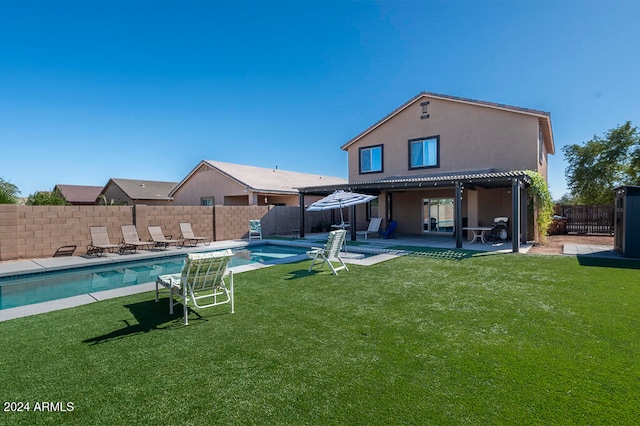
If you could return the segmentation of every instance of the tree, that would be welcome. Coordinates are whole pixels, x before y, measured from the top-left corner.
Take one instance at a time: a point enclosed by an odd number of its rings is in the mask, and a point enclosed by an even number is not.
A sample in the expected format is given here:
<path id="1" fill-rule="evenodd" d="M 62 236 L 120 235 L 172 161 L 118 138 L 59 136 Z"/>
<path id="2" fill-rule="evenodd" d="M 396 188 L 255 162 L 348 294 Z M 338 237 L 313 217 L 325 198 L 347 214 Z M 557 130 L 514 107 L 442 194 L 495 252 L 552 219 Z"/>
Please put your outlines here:
<path id="1" fill-rule="evenodd" d="M 38 206 L 66 205 L 67 203 L 64 197 L 57 191 L 53 191 L 49 192 L 45 191 L 40 191 L 30 195 L 29 196 L 26 203 L 27 205 Z"/>
<path id="2" fill-rule="evenodd" d="M 568 164 L 565 170 L 569 187 L 575 199 L 581 203 L 588 204 L 613 204 L 615 196 L 613 189 L 621 185 L 640 185 L 640 133 L 628 120 L 624 125 L 609 130 L 602 138 L 597 136 L 582 145 L 574 144 L 566 146 L 562 149 Z"/>
<path id="3" fill-rule="evenodd" d="M 16 186 L 7 181 L 0 177 L 0 204 L 15 204 L 19 201 L 17 196 L 20 192 Z"/>

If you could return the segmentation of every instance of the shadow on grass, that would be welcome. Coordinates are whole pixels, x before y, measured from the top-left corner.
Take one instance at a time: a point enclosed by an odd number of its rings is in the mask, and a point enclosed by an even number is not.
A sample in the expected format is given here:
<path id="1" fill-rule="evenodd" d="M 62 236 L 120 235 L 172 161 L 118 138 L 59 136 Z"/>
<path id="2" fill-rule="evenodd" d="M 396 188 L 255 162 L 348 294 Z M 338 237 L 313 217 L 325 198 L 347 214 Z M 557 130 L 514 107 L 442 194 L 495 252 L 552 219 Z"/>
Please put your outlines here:
<path id="1" fill-rule="evenodd" d="M 313 269 L 312 271 L 308 271 L 308 268 L 304 269 L 303 269 L 292 271 L 286 274 L 285 279 L 286 280 L 294 280 L 308 277 L 316 275 L 323 271 L 320 269 Z M 327 266 L 327 270 L 331 271 Z"/>
<path id="2" fill-rule="evenodd" d="M 157 302 L 151 300 L 125 305 L 123 306 L 129 309 L 135 318 L 135 322 L 128 319 L 120 320 L 126 325 L 122 328 L 103 335 L 84 340 L 83 343 L 94 345 L 138 334 L 150 332 L 154 330 L 162 330 L 175 329 L 184 327 L 182 320 L 184 311 L 181 304 L 174 305 L 174 315 L 169 315 L 168 298 L 162 298 Z M 196 315 L 195 321 L 202 320 L 207 321 L 195 310 L 191 309 L 189 313 L 190 317 L 190 326 L 194 319 L 190 316 Z"/>
<path id="3" fill-rule="evenodd" d="M 640 260 L 631 259 L 625 258 L 611 258 L 599 257 L 587 255 L 577 255 L 577 260 L 581 266 L 602 267 L 616 268 L 633 269 L 640 269 Z"/>

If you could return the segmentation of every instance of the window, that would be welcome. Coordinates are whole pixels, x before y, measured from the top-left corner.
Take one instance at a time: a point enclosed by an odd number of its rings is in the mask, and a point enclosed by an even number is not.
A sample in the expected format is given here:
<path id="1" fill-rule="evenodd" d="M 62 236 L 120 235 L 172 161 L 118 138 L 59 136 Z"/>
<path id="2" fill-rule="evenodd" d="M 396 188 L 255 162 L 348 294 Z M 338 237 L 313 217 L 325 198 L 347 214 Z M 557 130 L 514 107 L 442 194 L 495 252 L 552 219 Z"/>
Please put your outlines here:
<path id="1" fill-rule="evenodd" d="M 440 136 L 431 136 L 427 138 L 409 140 L 409 169 L 426 168 L 439 167 L 439 144 Z"/>
<path id="2" fill-rule="evenodd" d="M 212 206 L 214 205 L 214 201 L 213 197 L 209 198 L 201 198 L 201 206 Z"/>
<path id="3" fill-rule="evenodd" d="M 367 173 L 371 173 L 382 172 L 383 170 L 382 160 L 383 156 L 383 148 L 382 144 L 377 146 L 364 147 L 359 149 L 359 168 L 361 174 Z"/>

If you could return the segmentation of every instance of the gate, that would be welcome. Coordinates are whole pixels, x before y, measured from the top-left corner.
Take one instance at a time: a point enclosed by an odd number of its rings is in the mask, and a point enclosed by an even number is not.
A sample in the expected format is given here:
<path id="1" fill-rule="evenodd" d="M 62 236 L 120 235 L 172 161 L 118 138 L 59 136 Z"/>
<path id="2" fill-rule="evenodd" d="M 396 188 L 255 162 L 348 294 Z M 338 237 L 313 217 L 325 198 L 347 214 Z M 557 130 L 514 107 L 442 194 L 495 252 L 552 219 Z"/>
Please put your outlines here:
<path id="1" fill-rule="evenodd" d="M 566 220 L 566 232 L 581 234 L 605 234 L 609 235 L 613 234 L 614 220 L 614 205 L 556 205 L 556 213 Z"/>

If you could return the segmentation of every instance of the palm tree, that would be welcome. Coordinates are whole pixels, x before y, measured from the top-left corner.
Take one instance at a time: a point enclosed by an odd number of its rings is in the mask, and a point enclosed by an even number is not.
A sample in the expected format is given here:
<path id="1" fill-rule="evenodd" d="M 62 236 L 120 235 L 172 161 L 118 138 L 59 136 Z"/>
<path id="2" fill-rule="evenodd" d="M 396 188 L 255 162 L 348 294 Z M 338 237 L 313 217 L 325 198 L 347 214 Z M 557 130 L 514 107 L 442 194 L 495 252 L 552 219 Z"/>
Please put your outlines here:
<path id="1" fill-rule="evenodd" d="M 0 179 L 0 204 L 15 204 L 19 201 L 17 195 L 19 192 L 18 187 L 10 183 L 1 178 Z"/>

